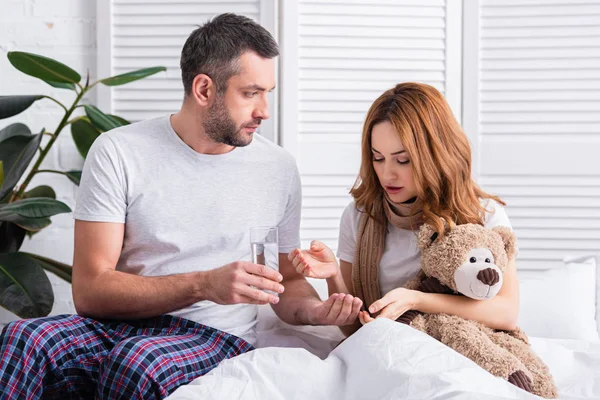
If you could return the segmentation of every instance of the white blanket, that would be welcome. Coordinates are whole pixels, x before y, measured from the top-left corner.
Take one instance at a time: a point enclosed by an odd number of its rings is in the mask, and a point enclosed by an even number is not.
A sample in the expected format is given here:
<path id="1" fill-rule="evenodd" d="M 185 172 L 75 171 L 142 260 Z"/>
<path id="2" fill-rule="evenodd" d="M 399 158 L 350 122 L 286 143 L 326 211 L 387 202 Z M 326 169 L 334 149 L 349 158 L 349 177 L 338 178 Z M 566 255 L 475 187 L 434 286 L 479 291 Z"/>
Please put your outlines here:
<path id="1" fill-rule="evenodd" d="M 314 353 L 324 357 L 335 344 L 339 335 L 333 327 L 268 327 L 264 330 L 266 341 L 274 345 L 300 346 L 305 348 L 267 347 L 227 360 L 208 374 L 177 390 L 170 396 L 169 400 L 201 399 L 443 399 L 533 399 L 537 398 L 486 372 L 471 361 L 426 335 L 407 326 L 388 320 L 378 320 L 365 326 L 337 347 L 324 360 Z M 532 342 L 534 349 L 548 364 L 555 377 L 562 399 L 600 399 L 600 344 L 560 341 L 534 338 Z"/>

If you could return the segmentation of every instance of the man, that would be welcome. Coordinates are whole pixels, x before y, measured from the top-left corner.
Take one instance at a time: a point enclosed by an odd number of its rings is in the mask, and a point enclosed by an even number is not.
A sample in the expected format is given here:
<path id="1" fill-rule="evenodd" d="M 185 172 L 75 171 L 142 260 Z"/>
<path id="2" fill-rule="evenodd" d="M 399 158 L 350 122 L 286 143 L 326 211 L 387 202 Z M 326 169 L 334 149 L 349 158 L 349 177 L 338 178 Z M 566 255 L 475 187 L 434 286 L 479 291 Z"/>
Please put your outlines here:
<path id="1" fill-rule="evenodd" d="M 289 323 L 345 325 L 355 322 L 361 303 L 350 296 L 333 296 L 324 303 L 287 258 L 287 253 L 298 246 L 301 199 L 300 178 L 293 159 L 283 149 L 253 133 L 268 116 L 267 93 L 275 87 L 274 59 L 278 54 L 277 44 L 268 32 L 248 18 L 224 13 L 191 33 L 180 55 L 185 98 L 179 113 L 126 126 L 101 135 L 92 146 L 85 163 L 75 211 L 75 250 L 73 266 L 73 295 L 78 314 L 9 323 L 0 339 L 0 399 L 70 398 L 151 399 L 164 397 L 178 387 L 213 369 L 222 360 L 252 349 L 258 304 L 270 303 L 280 318 Z M 266 225 L 279 227 L 279 272 L 250 262 L 249 227 Z"/>

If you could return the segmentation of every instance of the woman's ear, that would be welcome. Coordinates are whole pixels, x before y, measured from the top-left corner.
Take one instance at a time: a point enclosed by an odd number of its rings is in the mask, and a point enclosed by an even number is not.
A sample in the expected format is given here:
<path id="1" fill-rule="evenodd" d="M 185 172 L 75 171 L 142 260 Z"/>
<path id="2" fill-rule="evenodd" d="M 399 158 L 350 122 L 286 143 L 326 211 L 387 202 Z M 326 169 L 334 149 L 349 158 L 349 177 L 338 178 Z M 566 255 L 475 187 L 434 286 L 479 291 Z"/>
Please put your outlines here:
<path id="1" fill-rule="evenodd" d="M 421 227 L 418 234 L 418 247 L 423 250 L 430 246 L 437 238 L 438 234 L 436 230 L 429 224 L 425 223 Z"/>
<path id="2" fill-rule="evenodd" d="M 509 259 L 513 259 L 515 257 L 517 249 L 516 241 L 516 237 L 514 233 L 510 228 L 502 226 L 496 226 L 491 230 L 499 234 L 503 241 L 505 250 Z"/>

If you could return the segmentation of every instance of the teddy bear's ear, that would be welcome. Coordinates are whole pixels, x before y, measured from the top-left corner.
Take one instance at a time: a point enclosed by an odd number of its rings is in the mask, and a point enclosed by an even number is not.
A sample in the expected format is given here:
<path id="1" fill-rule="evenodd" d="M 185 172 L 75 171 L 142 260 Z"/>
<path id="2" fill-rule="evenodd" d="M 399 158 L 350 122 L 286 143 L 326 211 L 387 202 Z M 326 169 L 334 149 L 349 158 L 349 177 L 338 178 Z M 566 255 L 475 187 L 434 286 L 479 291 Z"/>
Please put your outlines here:
<path id="1" fill-rule="evenodd" d="M 505 250 L 509 259 L 513 259 L 516 254 L 516 247 L 517 249 L 516 241 L 516 237 L 514 233 L 510 228 L 502 226 L 497 226 L 491 229 L 498 233 L 501 237 L 503 241 Z"/>
<path id="2" fill-rule="evenodd" d="M 438 234 L 436 230 L 432 226 L 428 224 L 423 224 L 419 230 L 418 239 L 418 247 L 422 250 L 430 246 L 437 238 Z"/>

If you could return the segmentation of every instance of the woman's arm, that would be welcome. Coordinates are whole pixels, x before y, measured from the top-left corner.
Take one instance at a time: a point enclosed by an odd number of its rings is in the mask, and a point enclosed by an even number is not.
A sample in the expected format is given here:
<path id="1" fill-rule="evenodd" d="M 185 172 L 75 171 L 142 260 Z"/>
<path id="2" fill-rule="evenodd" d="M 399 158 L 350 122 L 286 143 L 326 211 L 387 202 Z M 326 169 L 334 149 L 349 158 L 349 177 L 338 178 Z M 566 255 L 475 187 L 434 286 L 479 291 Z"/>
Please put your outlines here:
<path id="1" fill-rule="evenodd" d="M 503 275 L 503 284 L 497 295 L 491 299 L 487 300 L 476 300 L 463 296 L 458 296 L 438 294 L 422 293 L 419 300 L 417 300 L 417 310 L 426 313 L 442 313 L 453 314 L 463 318 L 478 321 L 491 328 L 503 330 L 514 330 L 517 326 L 519 303 L 519 289 L 515 263 L 512 260 L 508 265 Z"/>
<path id="2" fill-rule="evenodd" d="M 514 330 L 517 325 L 519 302 L 519 289 L 515 264 L 512 260 L 503 274 L 504 281 L 502 287 L 496 296 L 489 300 L 476 300 L 463 296 L 427 293 L 400 288 L 391 291 L 372 305 L 369 311 L 373 313 L 381 310 L 380 317 L 395 319 L 411 308 L 426 313 L 443 313 L 455 315 L 466 319 L 478 321 L 491 328 L 503 330 Z"/>

